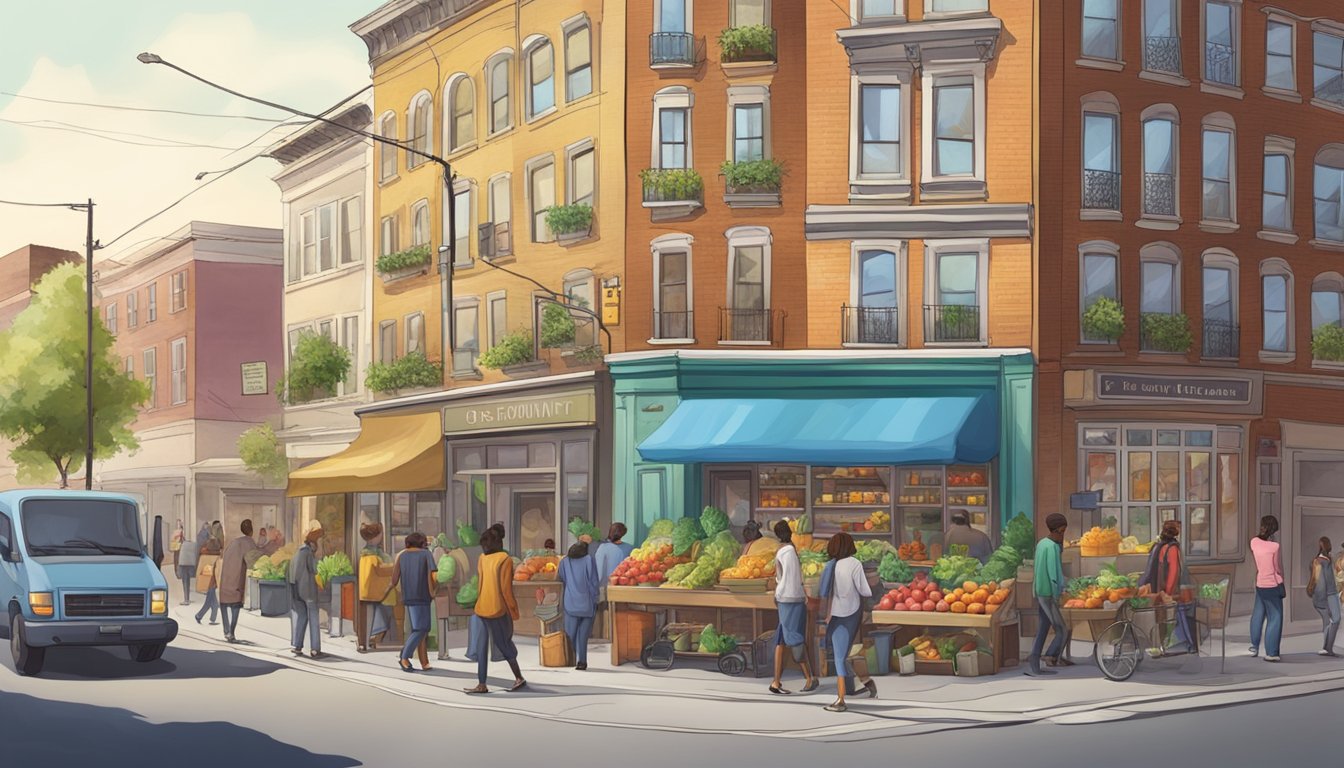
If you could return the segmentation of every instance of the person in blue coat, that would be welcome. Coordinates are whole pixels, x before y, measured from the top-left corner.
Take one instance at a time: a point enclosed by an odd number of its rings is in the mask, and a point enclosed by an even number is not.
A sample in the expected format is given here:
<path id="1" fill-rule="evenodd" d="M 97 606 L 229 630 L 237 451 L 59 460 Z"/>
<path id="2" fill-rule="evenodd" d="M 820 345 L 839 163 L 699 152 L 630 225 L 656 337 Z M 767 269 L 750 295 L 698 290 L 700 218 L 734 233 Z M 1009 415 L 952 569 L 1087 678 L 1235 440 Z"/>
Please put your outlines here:
<path id="1" fill-rule="evenodd" d="M 617 522 L 610 527 L 608 539 L 599 544 L 594 555 L 598 574 L 604 583 L 609 579 L 621 562 L 628 558 L 634 549 L 633 545 L 624 542 L 623 537 L 628 534 L 628 529 L 623 523 Z"/>
<path id="2" fill-rule="evenodd" d="M 601 588 L 601 582 L 594 556 L 589 556 L 587 542 L 578 542 L 571 547 L 566 558 L 561 561 L 558 572 L 563 588 L 564 629 L 576 652 L 576 670 L 587 670 L 587 646 L 592 630 Z"/>

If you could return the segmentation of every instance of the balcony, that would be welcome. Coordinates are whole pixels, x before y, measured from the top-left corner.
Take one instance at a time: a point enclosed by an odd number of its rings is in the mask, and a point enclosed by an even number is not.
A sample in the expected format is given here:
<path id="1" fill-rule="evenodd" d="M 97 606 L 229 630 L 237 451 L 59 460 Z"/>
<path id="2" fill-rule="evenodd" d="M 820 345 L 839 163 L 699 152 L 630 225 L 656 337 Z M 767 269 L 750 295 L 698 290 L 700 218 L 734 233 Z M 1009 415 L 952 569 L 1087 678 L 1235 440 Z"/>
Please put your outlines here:
<path id="1" fill-rule="evenodd" d="M 657 340 L 686 340 L 694 338 L 694 313 L 690 310 L 684 311 L 654 311 L 653 316 L 653 338 Z"/>
<path id="2" fill-rule="evenodd" d="M 1084 169 L 1083 208 L 1087 210 L 1119 211 L 1121 194 L 1121 173 L 1112 171 Z"/>
<path id="3" fill-rule="evenodd" d="M 1231 87 L 1237 86 L 1235 69 L 1236 61 L 1236 52 L 1233 47 L 1213 42 L 1206 42 L 1204 80 Z"/>
<path id="4" fill-rule="evenodd" d="M 1182 73 L 1180 41 L 1180 37 L 1146 37 L 1145 41 L 1144 56 L 1144 69 L 1150 72 L 1160 73 L 1180 77 Z"/>
<path id="5" fill-rule="evenodd" d="M 1176 217 L 1176 185 L 1174 175 L 1169 173 L 1144 173 L 1143 210 L 1144 214 L 1172 217 Z"/>
<path id="6" fill-rule="evenodd" d="M 723 30 L 719 36 L 718 43 L 720 50 L 720 64 L 727 77 L 766 74 L 777 70 L 777 33 L 772 27 L 759 25 L 733 27 Z"/>
<path id="7" fill-rule="evenodd" d="M 1202 346 L 1202 357 L 1213 359 L 1238 359 L 1240 346 L 1239 326 L 1227 321 L 1205 319 L 1203 323 Z"/>
<path id="8" fill-rule="evenodd" d="M 849 345 L 896 345 L 900 344 L 899 327 L 899 308 L 888 307 L 842 306 L 842 315 L 843 343 Z"/>
<path id="9" fill-rule="evenodd" d="M 771 309 L 750 309 L 720 308 L 719 325 L 719 341 L 723 343 L 768 344 L 773 343 L 773 320 L 774 314 Z"/>
<path id="10" fill-rule="evenodd" d="M 697 40 L 692 34 L 681 32 L 657 32 L 650 35 L 650 68 L 658 69 L 694 68 L 699 63 Z"/>
<path id="11" fill-rule="evenodd" d="M 695 169 L 672 168 L 668 169 L 647 169 L 641 172 L 643 207 L 650 209 L 652 221 L 686 218 L 703 205 L 703 180 Z"/>
<path id="12" fill-rule="evenodd" d="M 980 307 L 971 305 L 925 305 L 925 342 L 934 344 L 949 343 L 977 343 L 981 341 L 980 322 Z"/>
<path id="13" fill-rule="evenodd" d="M 484 259 L 489 260 L 509 255 L 511 251 L 510 223 L 506 222 L 494 223 L 488 222 L 478 225 L 478 254 Z"/>

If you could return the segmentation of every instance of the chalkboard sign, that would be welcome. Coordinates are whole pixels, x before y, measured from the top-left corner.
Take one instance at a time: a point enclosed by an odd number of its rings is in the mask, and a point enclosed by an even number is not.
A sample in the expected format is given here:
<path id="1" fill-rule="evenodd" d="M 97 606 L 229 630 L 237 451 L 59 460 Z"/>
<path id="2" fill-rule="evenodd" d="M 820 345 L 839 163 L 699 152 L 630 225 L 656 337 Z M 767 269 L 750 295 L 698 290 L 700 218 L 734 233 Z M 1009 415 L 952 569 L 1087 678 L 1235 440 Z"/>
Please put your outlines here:
<path id="1" fill-rule="evenodd" d="M 1101 495 L 1100 491 L 1089 491 L 1071 494 L 1070 499 L 1070 509 L 1075 510 L 1084 511 L 1097 509 L 1099 505 Z"/>

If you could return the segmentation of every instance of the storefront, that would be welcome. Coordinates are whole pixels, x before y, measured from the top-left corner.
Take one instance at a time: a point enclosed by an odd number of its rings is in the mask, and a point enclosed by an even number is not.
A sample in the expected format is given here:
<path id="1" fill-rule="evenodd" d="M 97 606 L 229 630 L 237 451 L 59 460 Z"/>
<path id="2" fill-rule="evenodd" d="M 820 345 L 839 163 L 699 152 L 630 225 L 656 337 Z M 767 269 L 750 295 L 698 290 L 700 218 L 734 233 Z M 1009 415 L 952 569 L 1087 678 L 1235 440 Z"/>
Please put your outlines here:
<path id="1" fill-rule="evenodd" d="M 726 511 L 736 531 L 753 519 L 770 526 L 777 519 L 811 513 L 818 538 L 844 530 L 860 538 L 879 538 L 898 545 L 922 540 L 934 556 L 954 511 L 966 510 L 973 525 L 996 539 L 1005 521 L 1020 512 L 1033 517 L 1032 460 L 1033 360 L 1026 350 L 933 350 L 916 352 L 759 352 L 679 351 L 623 354 L 609 358 L 615 394 L 615 497 L 619 516 L 640 540 L 653 520 L 696 514 L 707 504 Z"/>
<path id="2" fill-rule="evenodd" d="M 1283 565 L 1289 586 L 1289 598 L 1285 605 L 1286 619 L 1292 631 L 1319 628 L 1319 618 L 1305 589 L 1311 561 L 1318 549 L 1318 540 L 1323 536 L 1330 538 L 1337 555 L 1344 536 L 1344 426 L 1282 420 L 1282 444 L 1272 443 L 1260 452 L 1262 494 L 1268 507 L 1280 506 L 1280 511 L 1268 512 L 1279 516 L 1283 524 L 1279 539 L 1282 544 Z"/>

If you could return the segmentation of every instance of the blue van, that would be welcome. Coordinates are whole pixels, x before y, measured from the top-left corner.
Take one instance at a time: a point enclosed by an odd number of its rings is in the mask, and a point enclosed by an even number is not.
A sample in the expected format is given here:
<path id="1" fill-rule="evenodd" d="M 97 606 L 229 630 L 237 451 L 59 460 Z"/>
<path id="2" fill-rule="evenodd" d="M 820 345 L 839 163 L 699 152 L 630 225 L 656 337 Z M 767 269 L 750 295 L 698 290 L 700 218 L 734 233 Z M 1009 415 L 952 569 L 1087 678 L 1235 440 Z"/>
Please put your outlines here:
<path id="1" fill-rule="evenodd" d="M 6 611 L 6 620 L 0 631 L 9 641 L 16 670 L 22 675 L 40 674 L 47 648 L 57 646 L 125 646 L 136 662 L 158 660 L 179 629 L 169 616 L 166 580 L 147 554 L 140 529 L 137 504 L 133 498 L 119 494 L 79 491 L 20 490 L 0 493 L 0 604 Z"/>

